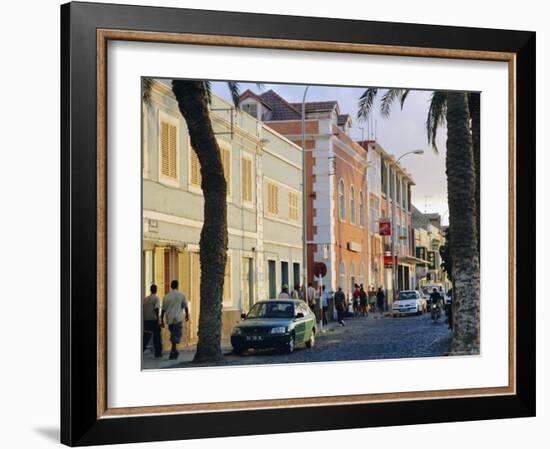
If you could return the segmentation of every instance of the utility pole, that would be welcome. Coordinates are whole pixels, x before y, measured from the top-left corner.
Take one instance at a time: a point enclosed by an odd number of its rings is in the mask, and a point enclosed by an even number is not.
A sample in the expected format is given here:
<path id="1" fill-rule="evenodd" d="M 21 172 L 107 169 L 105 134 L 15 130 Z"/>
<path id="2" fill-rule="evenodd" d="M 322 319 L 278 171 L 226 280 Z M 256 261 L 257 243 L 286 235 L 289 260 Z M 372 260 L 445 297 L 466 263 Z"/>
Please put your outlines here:
<path id="1" fill-rule="evenodd" d="M 303 192 L 302 205 L 302 212 L 303 220 L 302 218 L 303 228 L 302 236 L 303 252 L 303 283 L 302 287 L 304 294 L 304 299 L 307 303 L 307 288 L 308 280 L 307 267 L 308 263 L 307 259 L 308 255 L 307 246 L 307 189 L 306 184 L 307 180 L 306 171 L 306 160 L 305 137 L 305 101 L 309 86 L 306 86 L 303 95 L 302 103 L 301 130 L 302 161 L 302 188 Z"/>
<path id="2" fill-rule="evenodd" d="M 396 298 L 397 287 L 396 270 L 397 266 L 396 261 L 395 249 L 396 211 L 396 201 L 397 179 L 397 174 L 395 169 L 394 172 L 393 182 L 392 201 L 392 221 L 391 244 L 392 272 L 392 286 L 393 290 L 392 294 L 394 299 Z M 402 155 L 396 160 L 395 165 L 396 170 L 399 166 L 399 161 L 404 157 L 410 154 L 422 155 L 424 151 L 420 149 L 407 152 Z"/>

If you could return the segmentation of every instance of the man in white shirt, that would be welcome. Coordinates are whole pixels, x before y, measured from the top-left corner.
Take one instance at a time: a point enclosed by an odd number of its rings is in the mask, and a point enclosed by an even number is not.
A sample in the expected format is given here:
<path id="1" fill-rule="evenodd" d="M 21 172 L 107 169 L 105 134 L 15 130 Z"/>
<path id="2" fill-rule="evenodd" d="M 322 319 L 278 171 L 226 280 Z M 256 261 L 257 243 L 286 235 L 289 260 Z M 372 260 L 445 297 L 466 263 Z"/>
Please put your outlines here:
<path id="1" fill-rule="evenodd" d="M 150 295 L 143 300 L 143 350 L 144 352 L 152 336 L 154 349 L 155 358 L 159 358 L 162 357 L 162 349 L 161 334 L 159 322 L 160 300 L 156 293 L 157 293 L 157 286 L 153 283 L 150 287 Z"/>
<path id="2" fill-rule="evenodd" d="M 278 299 L 289 299 L 291 298 L 289 293 L 288 290 L 288 284 L 287 286 L 286 284 L 282 286 L 282 290 L 278 296 Z"/>
<path id="3" fill-rule="evenodd" d="M 308 282 L 307 295 L 307 301 L 308 305 L 313 312 L 315 313 L 316 311 L 315 306 L 316 308 L 316 290 L 313 286 L 311 282 L 309 284 Z"/>
<path id="4" fill-rule="evenodd" d="M 183 310 L 185 310 L 185 321 L 189 320 L 188 302 L 184 294 L 178 291 L 178 281 L 174 279 L 171 283 L 171 290 L 164 298 L 162 306 L 162 310 L 161 323 L 164 328 L 165 318 L 170 332 L 170 340 L 172 345 L 169 359 L 177 359 L 179 354 L 176 348 L 177 344 L 181 341 L 183 326 Z"/>

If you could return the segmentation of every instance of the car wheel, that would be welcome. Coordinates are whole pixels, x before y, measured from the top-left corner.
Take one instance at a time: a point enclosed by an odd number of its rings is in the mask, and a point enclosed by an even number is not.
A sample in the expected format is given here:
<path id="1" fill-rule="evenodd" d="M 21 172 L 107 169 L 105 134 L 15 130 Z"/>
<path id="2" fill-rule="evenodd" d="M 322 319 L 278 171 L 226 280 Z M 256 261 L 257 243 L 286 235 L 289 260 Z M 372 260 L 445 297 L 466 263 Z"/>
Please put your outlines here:
<path id="1" fill-rule="evenodd" d="M 241 347 L 233 347 L 232 350 L 233 354 L 238 355 L 242 355 L 245 351 L 245 349 Z"/>
<path id="2" fill-rule="evenodd" d="M 291 334 L 289 341 L 286 347 L 286 353 L 290 354 L 294 352 L 295 346 L 295 338 L 294 334 Z"/>
<path id="3" fill-rule="evenodd" d="M 312 332 L 309 340 L 307 341 L 306 342 L 306 346 L 307 348 L 311 348 L 314 347 L 315 343 L 315 329 L 312 329 Z"/>

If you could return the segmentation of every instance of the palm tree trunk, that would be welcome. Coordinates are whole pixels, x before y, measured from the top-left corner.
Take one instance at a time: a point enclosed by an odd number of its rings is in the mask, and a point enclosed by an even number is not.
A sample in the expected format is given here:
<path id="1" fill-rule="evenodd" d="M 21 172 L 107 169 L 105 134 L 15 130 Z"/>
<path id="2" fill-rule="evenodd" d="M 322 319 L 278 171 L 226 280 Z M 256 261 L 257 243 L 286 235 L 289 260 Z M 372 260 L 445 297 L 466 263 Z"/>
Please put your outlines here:
<path id="1" fill-rule="evenodd" d="M 480 93 L 470 93 L 468 99 L 471 122 L 472 142 L 474 161 L 476 180 L 475 186 L 476 204 L 476 229 L 478 240 L 478 254 L 480 249 Z"/>
<path id="2" fill-rule="evenodd" d="M 471 136 L 469 124 L 469 113 L 466 93 L 449 92 L 447 102 L 447 144 L 446 167 L 448 187 L 449 220 L 450 232 L 450 248 L 453 266 L 455 313 L 453 321 L 453 334 L 452 353 L 457 354 L 472 354 L 479 353 L 479 257 L 477 247 L 476 218 L 476 180 Z"/>
<path id="3" fill-rule="evenodd" d="M 178 102 L 180 111 L 187 124 L 192 147 L 196 152 L 200 164 L 202 180 L 201 186 L 204 198 L 204 221 L 200 238 L 200 256 L 201 270 L 200 293 L 200 310 L 197 348 L 194 362 L 210 362 L 222 360 L 221 344 L 222 308 L 222 298 L 228 241 L 227 226 L 227 187 L 220 153 L 210 118 L 205 85 L 199 81 L 185 81 L 173 80 L 172 89 Z"/>

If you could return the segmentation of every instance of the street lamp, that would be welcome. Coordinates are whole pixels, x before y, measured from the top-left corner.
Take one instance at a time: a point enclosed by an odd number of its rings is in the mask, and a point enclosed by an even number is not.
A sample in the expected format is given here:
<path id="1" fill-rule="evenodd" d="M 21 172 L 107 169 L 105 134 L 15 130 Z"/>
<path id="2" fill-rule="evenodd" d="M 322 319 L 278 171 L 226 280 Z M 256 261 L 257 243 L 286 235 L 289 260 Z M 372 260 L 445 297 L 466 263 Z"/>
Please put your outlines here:
<path id="1" fill-rule="evenodd" d="M 397 290 L 396 267 L 395 256 L 395 245 L 396 223 L 396 199 L 397 181 L 397 177 L 394 169 L 394 186 L 392 194 L 392 221 L 391 244 L 392 275 L 393 300 L 395 299 Z M 425 152 L 421 148 L 416 150 L 410 151 L 405 153 L 398 158 L 395 163 L 396 167 L 399 162 L 402 159 L 406 156 L 412 154 L 417 155 L 421 155 Z"/>
<path id="2" fill-rule="evenodd" d="M 304 297 L 303 299 L 307 302 L 307 247 L 307 206 L 306 183 L 307 180 L 306 175 L 306 161 L 305 138 L 305 101 L 309 86 L 305 86 L 303 95 L 301 113 L 301 135 L 302 157 L 302 187 L 303 193 L 302 206 L 303 228 L 302 233 L 303 255 L 303 282 L 302 286 Z"/>

